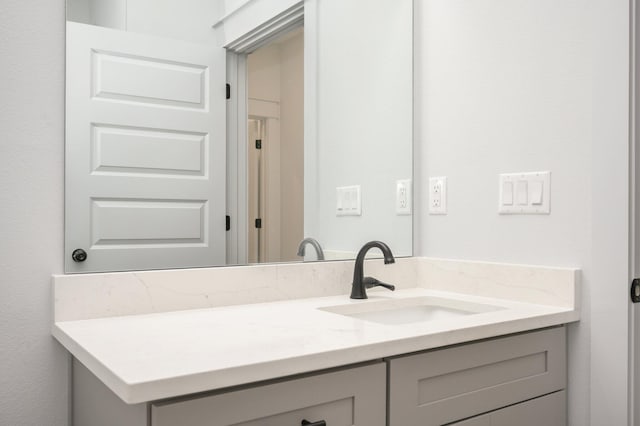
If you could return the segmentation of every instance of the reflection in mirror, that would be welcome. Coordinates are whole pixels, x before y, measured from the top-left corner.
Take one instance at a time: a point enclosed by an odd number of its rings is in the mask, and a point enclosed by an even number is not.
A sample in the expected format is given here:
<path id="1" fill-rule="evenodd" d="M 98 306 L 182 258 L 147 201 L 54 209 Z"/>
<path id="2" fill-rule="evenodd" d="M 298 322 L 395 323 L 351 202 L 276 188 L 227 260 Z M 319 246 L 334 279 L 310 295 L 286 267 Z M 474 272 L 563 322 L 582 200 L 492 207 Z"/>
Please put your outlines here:
<path id="1" fill-rule="evenodd" d="M 67 0 L 67 54 L 65 209 L 65 271 L 82 272 L 197 267 L 243 263 L 351 259 L 367 240 L 384 240 L 398 257 L 412 255 L 411 179 L 412 175 L 412 0 L 285 1 L 278 5 L 266 0 L 219 1 Z M 76 249 L 87 254 L 81 262 L 71 256 Z"/>
<path id="2" fill-rule="evenodd" d="M 303 240 L 304 196 L 304 41 L 303 28 L 299 27 L 282 35 L 272 42 L 252 52 L 247 58 L 248 126 L 248 231 L 248 263 L 293 261 L 301 259 L 298 255 L 298 245 Z"/>

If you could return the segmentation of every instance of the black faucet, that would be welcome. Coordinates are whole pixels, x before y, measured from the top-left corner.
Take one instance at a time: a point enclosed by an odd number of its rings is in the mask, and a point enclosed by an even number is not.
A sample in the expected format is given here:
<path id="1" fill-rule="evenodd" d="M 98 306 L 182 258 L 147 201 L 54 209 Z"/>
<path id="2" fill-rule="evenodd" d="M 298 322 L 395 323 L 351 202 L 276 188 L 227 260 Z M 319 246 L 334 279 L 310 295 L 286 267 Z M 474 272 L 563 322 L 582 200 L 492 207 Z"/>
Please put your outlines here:
<path id="1" fill-rule="evenodd" d="M 313 246 L 316 252 L 317 256 L 317 260 L 324 260 L 324 254 L 322 249 L 318 241 L 313 238 L 310 237 L 303 239 L 300 243 L 298 247 L 297 255 L 303 257 L 305 256 L 305 247 L 307 243 Z"/>
<path id="2" fill-rule="evenodd" d="M 380 249 L 384 256 L 384 264 L 391 264 L 396 262 L 391 251 L 385 243 L 378 241 L 370 241 L 363 246 L 358 253 L 356 259 L 354 271 L 354 276 L 352 286 L 352 290 L 350 298 L 355 299 L 367 299 L 366 288 L 380 286 L 391 290 L 395 290 L 395 286 L 381 282 L 372 277 L 364 277 L 363 270 L 366 253 L 372 248 L 376 247 Z"/>

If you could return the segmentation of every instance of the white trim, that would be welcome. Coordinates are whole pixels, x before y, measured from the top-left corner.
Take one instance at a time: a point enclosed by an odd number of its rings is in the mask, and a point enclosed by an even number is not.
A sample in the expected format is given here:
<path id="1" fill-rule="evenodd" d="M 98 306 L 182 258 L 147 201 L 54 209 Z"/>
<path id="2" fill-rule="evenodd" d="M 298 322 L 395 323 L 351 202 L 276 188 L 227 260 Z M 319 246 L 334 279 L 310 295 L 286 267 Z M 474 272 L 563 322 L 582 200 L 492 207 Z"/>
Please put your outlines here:
<path id="1" fill-rule="evenodd" d="M 591 127 L 592 148 L 591 153 L 591 191 L 590 210 L 591 234 L 590 265 L 584 269 L 588 285 L 589 315 L 585 318 L 589 333 L 589 415 L 591 425 L 630 425 L 629 411 L 630 361 L 629 250 L 632 237 L 630 233 L 630 136 L 629 110 L 630 96 L 629 76 L 630 66 L 630 6 L 629 2 L 596 1 L 592 11 L 598 22 L 591 49 L 592 56 L 599 59 L 592 64 L 593 80 L 591 114 L 596 118 Z M 573 331 L 581 334 L 582 324 Z"/>
<path id="2" fill-rule="evenodd" d="M 246 119 L 247 115 L 246 88 L 246 55 L 240 55 L 229 52 L 227 56 L 227 81 L 231 86 L 231 98 L 227 102 L 227 196 L 227 214 L 231 216 L 231 229 L 227 233 L 227 265 L 234 264 L 247 264 L 247 187 L 246 160 L 247 152 L 246 148 L 247 132 Z"/>
<path id="3" fill-rule="evenodd" d="M 228 50 L 239 53 L 249 53 L 268 43 L 282 34 L 303 25 L 304 19 L 304 3 L 301 1 L 291 7 L 264 22 L 240 37 L 225 44 L 225 46 Z"/>
<path id="4" fill-rule="evenodd" d="M 638 174 L 637 170 L 640 163 L 640 153 L 638 149 L 637 118 L 638 107 L 637 103 L 640 98 L 638 93 L 639 79 L 637 75 L 637 63 L 639 44 L 637 39 L 638 35 L 636 26 L 639 18 L 636 0 L 630 0 L 630 72 L 629 133 L 630 143 L 629 152 L 630 156 L 629 169 L 630 178 L 629 185 L 629 207 L 630 211 L 629 222 L 630 243 L 629 248 L 629 282 L 640 273 L 640 263 L 638 257 L 640 241 L 639 229 L 640 199 L 640 188 L 637 184 Z M 640 388 L 640 360 L 638 356 L 640 352 L 640 306 L 631 304 L 629 311 L 629 380 L 628 399 L 629 425 L 640 426 L 640 403 L 636 396 Z"/>

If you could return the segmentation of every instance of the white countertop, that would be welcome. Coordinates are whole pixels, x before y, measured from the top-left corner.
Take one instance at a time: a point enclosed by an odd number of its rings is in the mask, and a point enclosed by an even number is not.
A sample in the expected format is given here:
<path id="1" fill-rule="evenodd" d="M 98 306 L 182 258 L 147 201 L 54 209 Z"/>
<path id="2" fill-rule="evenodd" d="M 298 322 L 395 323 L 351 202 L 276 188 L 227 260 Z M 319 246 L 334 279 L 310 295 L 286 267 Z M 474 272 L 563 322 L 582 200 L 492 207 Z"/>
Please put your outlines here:
<path id="1" fill-rule="evenodd" d="M 313 371 L 469 341 L 578 321 L 579 313 L 575 307 L 545 305 L 446 292 L 422 288 L 412 288 L 389 292 L 385 290 L 369 291 L 369 300 L 351 301 L 348 295 L 309 298 L 256 304 L 54 322 L 53 335 L 81 362 L 125 402 L 134 404 Z M 502 309 L 452 319 L 397 325 L 388 325 L 362 320 L 324 311 L 317 308 L 426 296 L 444 297 L 455 300 L 492 305 Z"/>

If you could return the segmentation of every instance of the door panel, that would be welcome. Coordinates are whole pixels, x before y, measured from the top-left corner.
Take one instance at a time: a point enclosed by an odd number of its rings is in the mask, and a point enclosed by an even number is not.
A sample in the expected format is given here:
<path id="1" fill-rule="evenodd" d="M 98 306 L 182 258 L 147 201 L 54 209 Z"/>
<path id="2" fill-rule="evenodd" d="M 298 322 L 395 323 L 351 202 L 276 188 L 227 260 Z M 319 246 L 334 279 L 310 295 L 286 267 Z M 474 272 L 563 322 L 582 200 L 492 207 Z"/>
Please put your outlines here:
<path id="1" fill-rule="evenodd" d="M 79 272 L 225 265 L 225 189 L 226 185 L 225 94 L 226 57 L 224 49 L 69 22 L 67 28 L 66 168 L 66 234 L 65 265 L 67 272 Z M 87 252 L 87 261 L 75 263 L 70 254 L 79 247 Z"/>
<path id="2" fill-rule="evenodd" d="M 92 81 L 92 92 L 96 98 L 104 98 L 118 100 L 202 109 L 206 108 L 207 88 L 208 82 L 206 78 L 207 69 L 206 65 L 180 64 L 173 63 L 168 59 L 162 60 L 140 56 L 138 57 L 92 50 L 93 73 L 95 77 Z"/>
<path id="3" fill-rule="evenodd" d="M 209 149 L 209 136 L 203 133 L 173 132 L 160 131 L 155 129 L 146 129 L 116 126 L 93 125 L 92 133 L 93 173 L 110 173 L 114 174 L 139 173 L 144 173 L 156 175 L 168 175 L 175 174 L 197 176 L 205 176 L 208 166 L 205 154 Z"/>

